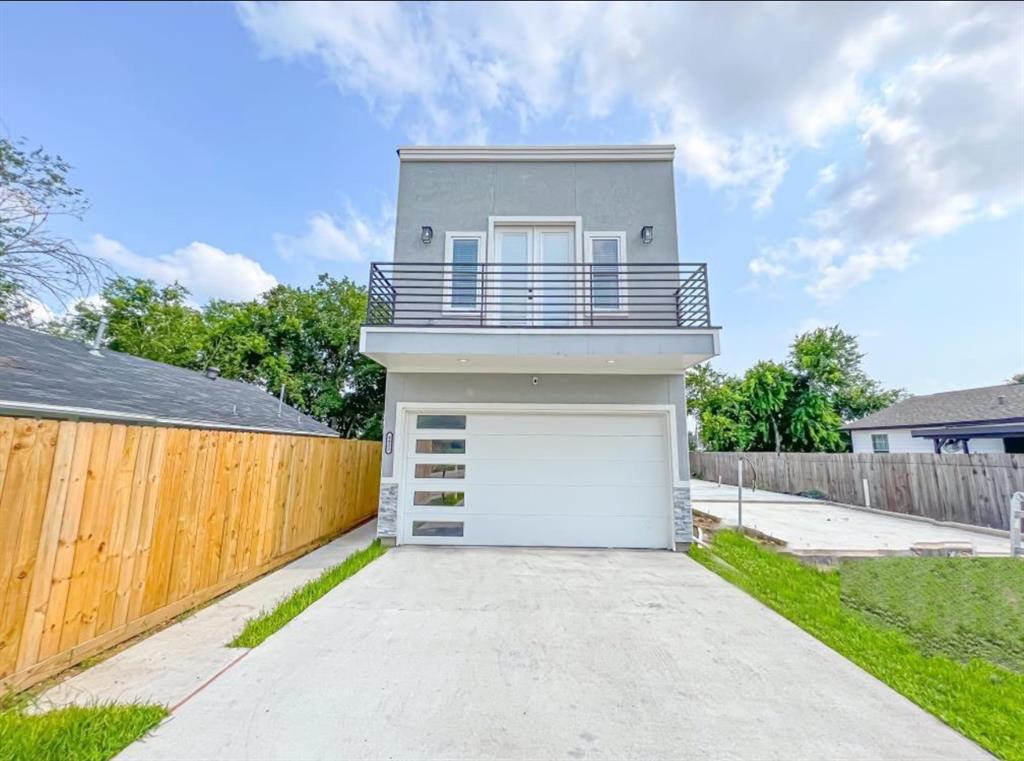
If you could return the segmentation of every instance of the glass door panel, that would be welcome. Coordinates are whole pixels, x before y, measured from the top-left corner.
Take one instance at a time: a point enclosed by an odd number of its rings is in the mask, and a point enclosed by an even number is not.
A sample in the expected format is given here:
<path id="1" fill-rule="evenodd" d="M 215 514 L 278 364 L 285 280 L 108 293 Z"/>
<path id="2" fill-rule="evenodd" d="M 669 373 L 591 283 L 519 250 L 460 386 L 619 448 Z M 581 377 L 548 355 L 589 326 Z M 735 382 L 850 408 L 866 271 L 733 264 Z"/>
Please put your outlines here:
<path id="1" fill-rule="evenodd" d="M 574 324 L 576 314 L 576 294 L 575 281 L 576 271 L 573 266 L 575 254 L 572 229 L 550 229 L 538 228 L 536 235 L 536 265 L 533 269 L 534 283 L 534 323 L 549 326 L 565 326 Z"/>
<path id="2" fill-rule="evenodd" d="M 499 324 L 510 325 L 528 325 L 531 318 L 531 282 L 530 267 L 532 256 L 532 241 L 533 235 L 531 227 L 496 231 L 496 253 L 498 266 L 495 273 L 495 291 Z"/>

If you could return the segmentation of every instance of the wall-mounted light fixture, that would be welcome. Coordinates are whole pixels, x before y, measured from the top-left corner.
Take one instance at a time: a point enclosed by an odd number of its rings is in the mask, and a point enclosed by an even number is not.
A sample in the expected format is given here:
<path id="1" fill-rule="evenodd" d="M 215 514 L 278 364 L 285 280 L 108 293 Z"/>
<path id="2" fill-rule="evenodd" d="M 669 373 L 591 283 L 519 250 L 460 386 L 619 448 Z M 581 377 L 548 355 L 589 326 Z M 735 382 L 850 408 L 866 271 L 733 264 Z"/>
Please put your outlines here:
<path id="1" fill-rule="evenodd" d="M 421 242 L 426 245 L 430 244 L 433 238 L 433 230 L 431 226 L 421 226 Z"/>
<path id="2" fill-rule="evenodd" d="M 653 226 L 647 225 L 642 227 L 641 232 L 641 237 L 642 243 L 646 244 L 650 244 L 653 240 Z"/>

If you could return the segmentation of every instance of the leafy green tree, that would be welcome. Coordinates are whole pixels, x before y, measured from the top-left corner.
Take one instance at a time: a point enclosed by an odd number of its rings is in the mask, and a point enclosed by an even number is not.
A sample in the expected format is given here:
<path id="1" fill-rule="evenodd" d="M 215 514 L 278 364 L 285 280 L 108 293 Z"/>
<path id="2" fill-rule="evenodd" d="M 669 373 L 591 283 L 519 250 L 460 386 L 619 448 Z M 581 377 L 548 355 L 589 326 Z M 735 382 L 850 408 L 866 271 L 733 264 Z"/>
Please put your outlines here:
<path id="1" fill-rule="evenodd" d="M 740 380 L 703 366 L 687 374 L 688 405 L 699 421 L 701 443 L 706 449 L 714 451 L 842 451 L 849 448 L 849 437 L 839 429 L 844 421 L 854 419 L 892 404 L 903 396 L 902 390 L 886 390 L 864 373 L 861 364 L 863 357 L 855 337 L 834 326 L 807 332 L 795 338 L 786 362 L 761 361 L 749 369 Z"/>
<path id="2" fill-rule="evenodd" d="M 864 355 L 860 350 L 856 336 L 847 333 L 837 326 L 829 326 L 806 332 L 797 337 L 791 347 L 789 365 L 805 386 L 825 396 L 828 403 L 843 421 L 854 420 L 892 404 L 905 396 L 903 389 L 884 390 L 879 383 L 869 378 L 863 370 L 861 365 Z"/>
<path id="3" fill-rule="evenodd" d="M 749 448 L 758 451 L 772 450 L 776 452 L 782 451 L 784 433 L 789 434 L 784 418 L 795 382 L 793 374 L 783 365 L 770 361 L 761 361 L 748 370 L 743 379 L 740 388 L 744 403 L 744 424 L 746 428 Z"/>
<path id="4" fill-rule="evenodd" d="M 744 420 L 744 399 L 740 379 L 710 369 L 694 377 L 694 400 L 689 409 L 698 422 L 699 440 L 705 449 L 713 451 L 743 450 L 747 448 L 749 433 Z"/>
<path id="5" fill-rule="evenodd" d="M 96 334 L 101 317 L 107 318 L 106 345 L 111 349 L 166 363 L 194 369 L 204 369 L 203 351 L 206 341 L 206 328 L 203 313 L 188 304 L 189 291 L 178 283 L 160 288 L 153 281 L 117 276 L 103 287 L 99 304 L 85 301 L 76 305 L 70 318 L 56 328 L 56 332 L 63 332 L 90 342 Z"/>
<path id="6" fill-rule="evenodd" d="M 831 405 L 825 395 L 809 387 L 800 388 L 798 383 L 798 390 L 792 399 L 788 412 L 788 430 L 790 442 L 790 451 L 807 452 L 833 452 L 842 451 L 846 448 L 840 427 L 844 421 Z"/>
<path id="7" fill-rule="evenodd" d="M 385 373 L 382 368 L 358 352 L 359 332 L 366 310 L 366 291 L 347 279 L 338 280 L 323 274 L 310 289 L 280 285 L 265 294 L 256 302 L 230 305 L 215 302 L 206 311 L 209 334 L 207 361 L 220 367 L 226 374 L 261 384 L 273 392 L 284 386 L 287 401 L 338 430 L 346 437 L 378 438 L 381 432 Z"/>
<path id="8" fill-rule="evenodd" d="M 1014 374 L 1008 383 L 1013 384 L 1024 384 L 1024 372 L 1020 373 Z"/>

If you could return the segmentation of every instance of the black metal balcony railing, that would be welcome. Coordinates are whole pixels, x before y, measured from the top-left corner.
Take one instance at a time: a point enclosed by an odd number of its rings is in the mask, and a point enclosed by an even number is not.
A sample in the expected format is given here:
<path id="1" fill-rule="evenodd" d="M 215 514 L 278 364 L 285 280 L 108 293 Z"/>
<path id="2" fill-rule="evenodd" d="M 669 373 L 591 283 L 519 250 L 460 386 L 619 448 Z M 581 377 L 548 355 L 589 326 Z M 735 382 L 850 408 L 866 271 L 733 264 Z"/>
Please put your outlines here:
<path id="1" fill-rule="evenodd" d="M 706 264 L 505 264 L 375 263 L 371 265 L 366 325 L 518 327 L 711 328 Z"/>

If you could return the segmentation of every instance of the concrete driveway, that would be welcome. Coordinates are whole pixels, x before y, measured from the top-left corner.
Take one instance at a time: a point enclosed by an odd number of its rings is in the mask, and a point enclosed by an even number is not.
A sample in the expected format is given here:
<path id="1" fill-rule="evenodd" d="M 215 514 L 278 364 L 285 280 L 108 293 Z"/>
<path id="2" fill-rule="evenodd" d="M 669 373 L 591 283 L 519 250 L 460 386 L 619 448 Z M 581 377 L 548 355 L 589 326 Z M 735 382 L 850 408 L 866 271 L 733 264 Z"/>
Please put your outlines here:
<path id="1" fill-rule="evenodd" d="M 776 614 L 684 556 L 667 552 L 403 547 L 389 553 L 328 595 L 185 703 L 153 735 L 123 752 L 121 759 L 500 759 L 513 758 L 622 759 L 988 759 L 980 749 Z"/>

